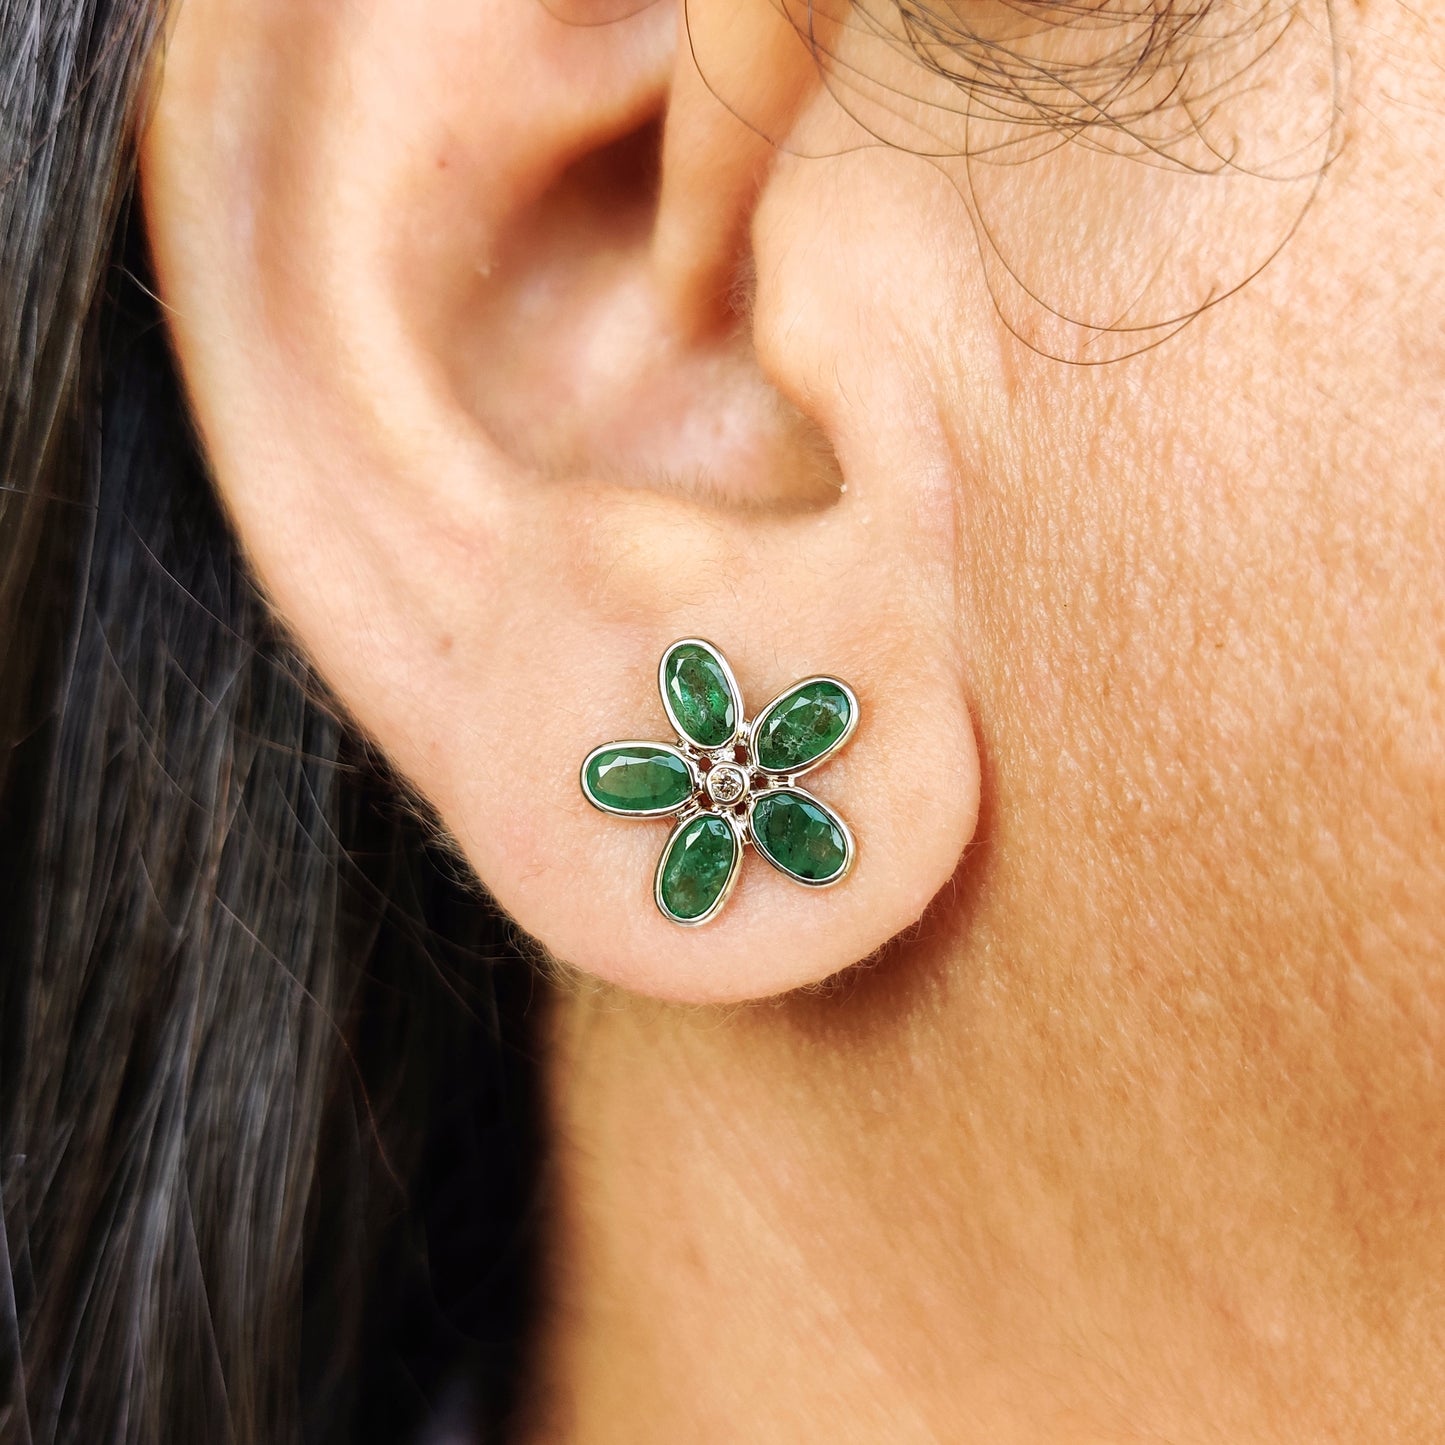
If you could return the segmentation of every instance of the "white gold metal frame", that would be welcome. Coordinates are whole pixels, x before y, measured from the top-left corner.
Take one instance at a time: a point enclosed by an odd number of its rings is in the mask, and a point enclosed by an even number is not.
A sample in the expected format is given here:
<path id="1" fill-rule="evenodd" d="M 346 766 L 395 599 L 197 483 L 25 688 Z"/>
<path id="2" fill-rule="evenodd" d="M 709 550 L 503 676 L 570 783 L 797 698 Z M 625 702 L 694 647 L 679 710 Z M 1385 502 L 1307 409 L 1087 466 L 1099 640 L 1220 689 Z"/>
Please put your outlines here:
<path id="1" fill-rule="evenodd" d="M 859 713 L 858 700 L 852 689 L 838 678 L 827 675 L 813 675 L 792 684 L 772 699 L 749 725 L 749 764 L 751 768 L 779 778 L 785 776 L 791 779 L 800 777 L 832 759 L 848 742 L 856 730 Z M 827 683 L 839 689 L 848 700 L 849 715 L 842 733 L 816 758 L 796 768 L 780 771 L 767 770 L 757 759 L 757 739 L 764 723 L 778 706 L 794 694 L 815 683 Z"/>
<path id="2" fill-rule="evenodd" d="M 679 648 L 690 646 L 701 648 L 713 658 L 720 668 L 729 688 L 735 720 L 733 736 L 714 748 L 705 750 L 707 754 L 721 753 L 734 747 L 744 723 L 744 708 L 742 692 L 730 665 L 720 650 L 703 638 L 683 638 L 672 642 L 662 653 L 658 667 L 658 687 L 666 714 L 682 746 L 696 748 L 687 737 L 685 730 L 675 713 L 667 684 L 666 671 L 668 660 Z"/>
<path id="3" fill-rule="evenodd" d="M 805 887 L 816 888 L 831 887 L 843 881 L 850 874 L 856 855 L 856 843 L 851 829 L 837 812 L 801 786 L 780 779 L 775 785 L 761 790 L 753 796 L 749 806 L 748 827 L 749 840 L 763 859 L 793 881 Z M 800 797 L 819 809 L 841 833 L 844 841 L 845 858 L 841 867 L 834 875 L 820 879 L 810 879 L 784 867 L 757 841 L 752 828 L 752 813 L 758 802 L 771 794 L 787 792 Z"/>
<path id="4" fill-rule="evenodd" d="M 660 855 L 654 876 L 653 896 L 657 908 L 670 921 L 684 927 L 696 927 L 706 923 L 718 914 L 731 896 L 740 875 L 746 844 L 741 821 L 734 816 L 699 807 L 693 807 L 680 816 Z M 691 918 L 685 918 L 675 913 L 667 906 L 662 893 L 663 873 L 675 843 L 679 840 L 684 829 L 697 818 L 704 815 L 718 817 L 728 825 L 734 836 L 734 846 L 728 875 L 716 899 L 703 913 Z"/>
<path id="5" fill-rule="evenodd" d="M 598 810 L 613 816 L 641 819 L 675 816 L 688 802 L 650 809 L 628 809 L 607 804 L 591 792 L 587 781 L 587 771 L 593 760 L 600 754 L 627 748 L 648 749 L 676 756 L 687 767 L 694 795 L 702 785 L 701 773 L 693 757 L 685 747 L 652 740 L 621 740 L 600 745 L 592 750 L 583 761 L 579 773 L 579 782 L 585 798 Z"/>
<path id="6" fill-rule="evenodd" d="M 590 751 L 579 770 L 580 788 L 591 805 L 612 816 L 642 819 L 675 818 L 654 873 L 653 896 L 660 913 L 679 926 L 697 927 L 716 917 L 731 896 L 741 872 L 743 856 L 750 844 L 776 870 L 805 888 L 831 888 L 850 876 L 858 847 L 851 828 L 836 811 L 799 782 L 802 777 L 834 758 L 853 736 L 859 721 L 859 704 L 853 689 L 833 675 L 817 674 L 798 680 L 772 698 L 752 721 L 747 718 L 741 689 L 722 651 L 702 637 L 680 638 L 665 648 L 658 666 L 658 688 L 666 714 L 676 736 L 676 743 L 637 739 L 606 742 Z M 782 702 L 807 686 L 821 681 L 838 688 L 848 701 L 848 716 L 842 733 L 817 757 L 786 771 L 763 768 L 756 755 L 760 726 Z M 833 876 L 810 880 L 786 867 L 757 842 L 753 827 L 753 813 L 761 799 L 780 793 L 792 793 L 818 809 L 838 830 L 844 845 L 844 863 Z M 686 826 L 703 813 L 725 820 L 736 840 L 729 872 L 716 900 L 696 918 L 684 918 L 667 908 L 662 891 L 664 866 Z M 599 754 L 625 748 L 647 748 L 675 756 L 687 767 L 693 790 L 684 802 L 654 809 L 623 809 L 602 802 L 588 789 L 587 768 Z M 729 689 L 735 721 L 731 739 L 714 747 L 703 747 L 689 739 L 674 710 L 666 678 L 667 661 L 680 646 L 700 647 L 716 661 Z M 719 764 L 733 764 L 744 774 L 745 790 L 736 803 L 714 803 L 706 788 L 706 773 Z"/>

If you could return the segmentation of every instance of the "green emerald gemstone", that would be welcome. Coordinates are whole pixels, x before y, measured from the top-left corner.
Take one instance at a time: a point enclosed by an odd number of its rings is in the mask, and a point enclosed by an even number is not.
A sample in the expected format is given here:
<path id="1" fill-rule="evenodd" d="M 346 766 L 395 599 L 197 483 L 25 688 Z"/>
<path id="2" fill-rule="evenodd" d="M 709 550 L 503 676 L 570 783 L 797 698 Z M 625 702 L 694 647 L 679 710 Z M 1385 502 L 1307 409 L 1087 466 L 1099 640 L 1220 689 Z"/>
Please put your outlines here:
<path id="1" fill-rule="evenodd" d="M 818 884 L 830 882 L 841 876 L 848 863 L 848 842 L 842 824 L 832 813 L 816 800 L 799 792 L 780 790 L 761 795 L 753 806 L 751 824 L 753 839 L 762 853 L 784 871 L 805 882 Z"/>
<path id="2" fill-rule="evenodd" d="M 848 729 L 852 715 L 852 700 L 837 682 L 827 679 L 818 679 L 801 685 L 785 694 L 769 707 L 756 725 L 754 732 L 756 761 L 762 769 L 777 772 L 792 772 L 816 761 L 836 745 Z"/>
<path id="3" fill-rule="evenodd" d="M 670 716 L 682 735 L 700 747 L 713 748 L 727 744 L 736 735 L 738 704 L 726 672 L 719 658 L 711 649 L 697 642 L 683 642 L 672 647 L 664 657 L 661 673 L 663 695 Z"/>
<path id="4" fill-rule="evenodd" d="M 737 836 L 727 822 L 715 815 L 701 814 L 681 826 L 672 837 L 659 866 L 657 896 L 663 911 L 673 918 L 686 922 L 700 920 L 718 906 L 736 867 L 739 849 Z"/>
<path id="5" fill-rule="evenodd" d="M 669 811 L 681 806 L 694 792 L 693 777 L 687 764 L 675 751 L 656 745 L 641 743 L 621 743 L 597 750 L 586 762 L 583 775 L 583 787 L 589 798 L 599 806 L 610 811 L 628 813 L 656 813 Z"/>

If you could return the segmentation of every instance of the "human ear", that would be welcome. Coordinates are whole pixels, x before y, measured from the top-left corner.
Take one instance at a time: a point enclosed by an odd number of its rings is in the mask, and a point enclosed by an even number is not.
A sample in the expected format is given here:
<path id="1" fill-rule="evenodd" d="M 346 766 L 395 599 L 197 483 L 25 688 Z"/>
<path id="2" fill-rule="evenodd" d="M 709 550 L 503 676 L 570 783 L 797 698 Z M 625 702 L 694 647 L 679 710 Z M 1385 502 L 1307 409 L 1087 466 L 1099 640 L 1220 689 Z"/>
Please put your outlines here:
<path id="1" fill-rule="evenodd" d="M 563 962 L 626 989 L 686 1001 L 745 1000 L 815 982 L 865 957 L 915 921 L 953 874 L 974 825 L 979 777 L 953 625 L 953 483 L 908 453 L 917 398 L 850 395 L 845 314 L 817 253 L 847 255 L 837 216 L 766 207 L 783 165 L 762 135 L 825 101 L 795 34 L 769 0 L 729 4 L 708 74 L 733 73 L 768 123 L 745 125 L 703 83 L 668 4 L 597 24 L 539 0 L 303 5 L 285 0 L 188 0 L 179 9 L 141 162 L 147 222 L 181 367 L 224 505 L 273 604 L 344 704 L 429 803 L 499 905 Z M 703 928 L 679 928 L 653 906 L 652 877 L 668 826 L 611 818 L 589 807 L 577 783 L 582 757 L 607 739 L 670 737 L 655 684 L 659 657 L 675 638 L 709 638 L 730 660 L 750 712 L 799 677 L 829 673 L 850 683 L 861 705 L 856 736 L 809 786 L 851 825 L 857 864 L 836 888 L 807 889 L 749 857 L 728 906 Z M 758 277 L 746 321 L 729 304 L 732 278 Z"/>

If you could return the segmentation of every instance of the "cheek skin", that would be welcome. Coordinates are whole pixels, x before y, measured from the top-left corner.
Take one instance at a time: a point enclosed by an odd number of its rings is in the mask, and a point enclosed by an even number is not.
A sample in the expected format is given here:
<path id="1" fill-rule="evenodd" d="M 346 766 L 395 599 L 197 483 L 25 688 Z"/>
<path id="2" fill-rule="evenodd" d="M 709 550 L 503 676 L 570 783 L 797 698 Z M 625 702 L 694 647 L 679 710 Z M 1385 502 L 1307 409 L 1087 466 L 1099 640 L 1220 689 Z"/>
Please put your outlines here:
<path id="1" fill-rule="evenodd" d="M 1060 1224 L 1025 1243 L 1017 1217 L 984 1221 L 1021 1256 L 1058 1247 L 1088 1269 L 1166 1278 L 1207 1335 L 1302 1398 L 1324 1353 L 1355 1346 L 1365 1370 L 1379 1321 L 1421 1318 L 1410 1298 L 1445 1266 L 1445 937 L 1445 778 L 1439 745 L 1445 546 L 1435 508 L 1441 351 L 1428 319 L 1445 301 L 1428 146 L 1402 132 L 1336 164 L 1285 251 L 1248 286 L 1155 350 L 1105 367 L 1074 366 L 1043 358 L 1009 334 L 979 277 L 967 208 L 935 170 L 886 151 L 798 165 L 759 221 L 760 261 L 806 248 L 801 217 L 850 216 L 846 259 L 812 260 L 814 284 L 835 296 L 873 370 L 897 372 L 877 393 L 913 397 L 953 494 L 926 524 L 960 530 L 956 632 L 979 723 L 985 798 L 978 843 L 951 904 L 938 908 L 933 962 L 967 1014 L 968 1048 L 952 1048 L 945 1096 L 972 1099 L 989 1120 L 981 1154 L 1010 1160 Z M 1137 249 L 1191 268 L 1190 240 L 1140 206 Z M 1257 251 L 1259 214 L 1242 204 L 1208 238 L 1218 253 Z M 1067 290 L 1066 256 L 1011 257 Z M 1080 172 L 1078 204 L 1111 207 Z M 1141 1293 L 1126 1312 L 1136 1330 L 1151 1308 Z M 1426 1324 L 1395 1344 L 1422 1349 Z"/>

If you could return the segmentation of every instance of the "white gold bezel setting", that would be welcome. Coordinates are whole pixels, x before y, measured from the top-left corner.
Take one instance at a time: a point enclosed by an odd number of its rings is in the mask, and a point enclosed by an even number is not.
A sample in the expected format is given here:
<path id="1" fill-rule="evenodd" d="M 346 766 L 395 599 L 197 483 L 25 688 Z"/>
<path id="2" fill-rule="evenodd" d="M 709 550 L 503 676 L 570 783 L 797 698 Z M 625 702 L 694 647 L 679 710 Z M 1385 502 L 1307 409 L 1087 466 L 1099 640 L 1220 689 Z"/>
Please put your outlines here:
<path id="1" fill-rule="evenodd" d="M 853 831 L 837 811 L 798 781 L 833 758 L 853 737 L 859 721 L 859 703 L 852 687 L 831 674 L 814 674 L 799 680 L 774 696 L 753 720 L 746 716 L 742 691 L 723 651 L 704 638 L 686 637 L 671 643 L 662 653 L 657 672 L 659 694 L 677 743 L 644 740 L 601 743 L 584 758 L 579 775 L 584 796 L 599 810 L 612 816 L 643 819 L 670 818 L 673 824 L 654 871 L 653 897 L 660 914 L 682 927 L 697 927 L 714 919 L 729 899 L 740 877 L 745 850 L 751 845 L 773 869 L 806 888 L 817 889 L 835 886 L 850 876 L 858 851 Z M 838 871 L 825 879 L 811 879 L 794 872 L 758 844 L 753 825 L 754 812 L 763 799 L 780 792 L 792 793 L 818 809 L 840 832 L 845 857 Z M 776 708 L 805 687 L 826 682 L 847 698 L 848 716 L 841 734 L 814 759 L 786 771 L 767 769 L 757 759 L 758 730 Z M 684 918 L 669 909 L 663 895 L 664 867 L 684 829 L 702 814 L 720 819 L 729 827 L 734 841 L 731 866 L 715 901 L 696 918 Z M 636 810 L 613 807 L 594 796 L 587 785 L 587 770 L 600 753 L 631 748 L 648 749 L 673 755 L 687 767 L 691 789 L 687 798 L 666 807 Z M 699 648 L 715 660 L 729 690 L 735 721 L 732 737 L 716 747 L 704 747 L 690 739 L 677 718 L 667 686 L 667 662 L 684 645 Z M 723 803 L 712 798 L 707 786 L 707 775 L 715 766 L 735 767 L 743 779 L 743 792 L 737 800 Z"/>
<path id="2" fill-rule="evenodd" d="M 682 744 L 706 754 L 721 753 L 736 746 L 744 721 L 744 707 L 742 693 L 734 673 L 721 650 L 704 638 L 691 637 L 679 639 L 671 644 L 663 651 L 658 667 L 658 688 L 668 720 Z M 690 739 L 675 712 L 667 684 L 666 671 L 669 659 L 681 648 L 690 646 L 702 649 L 717 663 L 727 684 L 733 708 L 734 726 L 731 736 L 722 743 L 706 748 Z"/>
<path id="3" fill-rule="evenodd" d="M 828 761 L 847 744 L 856 730 L 859 713 L 858 701 L 853 689 L 837 677 L 818 673 L 794 683 L 771 699 L 750 723 L 748 747 L 749 767 L 770 777 L 779 778 L 797 778 L 811 772 Z M 757 757 L 757 741 L 762 725 L 773 711 L 788 699 L 805 688 L 816 683 L 826 683 L 839 689 L 847 699 L 849 712 L 843 731 L 832 743 L 814 758 L 801 766 L 778 772 L 764 767 Z"/>
<path id="4" fill-rule="evenodd" d="M 656 907 L 671 922 L 684 927 L 698 927 L 708 922 L 717 915 L 728 901 L 737 883 L 747 842 L 741 822 L 735 815 L 710 808 L 692 807 L 681 815 L 669 835 L 655 869 L 653 894 Z M 664 870 L 673 848 L 685 828 L 696 819 L 703 816 L 718 818 L 728 826 L 733 836 L 734 844 L 729 873 L 717 897 L 707 910 L 693 918 L 686 918 L 672 911 L 664 900 L 662 888 Z"/>
<path id="5" fill-rule="evenodd" d="M 753 793 L 748 803 L 747 824 L 748 838 L 758 855 L 775 869 L 802 886 L 817 889 L 835 886 L 845 880 L 851 872 L 856 856 L 856 844 L 851 828 L 836 810 L 793 780 L 796 774 L 785 778 L 779 776 L 776 783 Z M 824 879 L 811 879 L 794 872 L 775 859 L 758 841 L 753 824 L 753 814 L 758 803 L 767 797 L 781 793 L 788 793 L 800 797 L 821 811 L 841 832 L 844 843 L 844 861 L 838 872 Z"/>
<path id="6" fill-rule="evenodd" d="M 602 744 L 592 750 L 583 761 L 579 773 L 581 790 L 589 803 L 600 811 L 611 816 L 641 819 L 651 819 L 676 815 L 688 808 L 695 798 L 701 783 L 700 771 L 696 761 L 685 748 L 669 743 L 650 740 L 621 740 Z M 588 785 L 587 772 L 592 761 L 600 754 L 629 748 L 647 749 L 676 756 L 687 768 L 691 782 L 691 792 L 682 801 L 664 807 L 648 809 L 624 809 L 607 804 L 595 796 Z"/>

